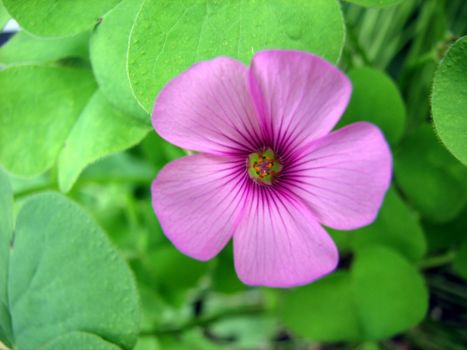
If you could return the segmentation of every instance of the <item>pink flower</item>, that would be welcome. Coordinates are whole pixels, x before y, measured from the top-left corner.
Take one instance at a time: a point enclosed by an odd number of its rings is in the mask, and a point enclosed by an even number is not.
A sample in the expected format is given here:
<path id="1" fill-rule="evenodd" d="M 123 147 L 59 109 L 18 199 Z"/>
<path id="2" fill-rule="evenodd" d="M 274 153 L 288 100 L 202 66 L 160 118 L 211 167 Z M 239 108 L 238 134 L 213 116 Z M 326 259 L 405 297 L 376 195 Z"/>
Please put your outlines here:
<path id="1" fill-rule="evenodd" d="M 153 206 L 164 232 L 177 248 L 187 255 L 200 260 L 210 260 L 233 238 L 235 266 L 238 276 L 245 284 L 275 287 L 290 287 L 308 283 L 332 271 L 337 266 L 338 256 L 336 246 L 321 225 L 341 230 L 355 229 L 369 224 L 375 219 L 390 181 L 392 164 L 390 150 L 380 130 L 372 124 L 361 122 L 331 132 L 347 105 L 351 92 L 351 84 L 344 74 L 323 59 L 305 52 L 272 50 L 259 52 L 254 56 L 250 69 L 234 59 L 222 57 L 197 64 L 168 83 L 157 98 L 152 118 L 154 128 L 166 140 L 180 147 L 200 152 L 174 161 L 162 169 L 152 185 Z"/>

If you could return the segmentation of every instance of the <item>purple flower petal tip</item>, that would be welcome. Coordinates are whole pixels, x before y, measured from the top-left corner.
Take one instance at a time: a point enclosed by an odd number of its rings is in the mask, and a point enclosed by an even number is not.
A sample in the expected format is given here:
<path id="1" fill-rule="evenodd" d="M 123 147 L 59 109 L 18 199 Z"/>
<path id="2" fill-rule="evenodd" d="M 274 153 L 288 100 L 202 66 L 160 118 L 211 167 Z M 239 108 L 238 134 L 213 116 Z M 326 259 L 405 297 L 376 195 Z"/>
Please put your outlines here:
<path id="1" fill-rule="evenodd" d="M 201 153 L 173 161 L 161 170 L 152 186 L 153 207 L 165 234 L 180 251 L 198 260 L 208 260 L 215 256 L 233 239 L 235 267 L 239 278 L 246 284 L 273 287 L 291 287 L 309 283 L 333 271 L 338 263 L 338 251 L 322 225 L 341 230 L 350 230 L 370 224 L 376 217 L 391 180 L 392 162 L 390 150 L 380 130 L 372 124 L 363 122 L 353 124 L 336 131 L 331 131 L 346 108 L 351 92 L 351 85 L 346 76 L 335 67 L 321 58 L 308 53 L 296 51 L 272 50 L 257 52 L 249 68 L 235 60 L 224 57 L 198 63 L 169 82 L 158 96 L 153 111 L 152 120 L 155 130 L 170 143 Z"/>

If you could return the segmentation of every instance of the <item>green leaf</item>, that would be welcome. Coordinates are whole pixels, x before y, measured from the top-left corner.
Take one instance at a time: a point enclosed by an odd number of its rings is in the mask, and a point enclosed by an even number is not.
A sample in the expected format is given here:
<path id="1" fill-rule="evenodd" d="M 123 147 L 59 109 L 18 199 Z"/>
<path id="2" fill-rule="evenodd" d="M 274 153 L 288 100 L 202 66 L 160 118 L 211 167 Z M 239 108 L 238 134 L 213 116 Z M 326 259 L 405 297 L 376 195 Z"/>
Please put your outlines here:
<path id="1" fill-rule="evenodd" d="M 147 277 L 153 280 L 152 284 L 156 284 L 166 290 L 179 291 L 195 287 L 200 278 L 208 271 L 209 263 L 197 261 L 183 254 L 171 245 L 165 245 L 148 253 L 143 262 Z"/>
<path id="2" fill-rule="evenodd" d="M 108 342 L 97 336 L 89 333 L 81 332 L 72 332 L 58 338 L 40 349 L 38 350 L 79 350 L 83 349 L 90 350 L 120 350 L 121 348 L 113 344 Z"/>
<path id="3" fill-rule="evenodd" d="M 139 338 L 136 346 L 133 350 L 162 350 L 160 347 L 159 343 L 155 337 L 151 337 L 145 336 Z"/>
<path id="4" fill-rule="evenodd" d="M 141 144 L 141 148 L 145 159 L 146 159 L 152 164 L 156 165 L 159 170 L 169 162 L 187 155 L 185 151 L 170 143 L 161 138 L 156 132 L 150 132 Z M 157 149 L 157 152 L 153 151 Z"/>
<path id="5" fill-rule="evenodd" d="M 337 127 L 341 127 L 357 121 L 368 121 L 374 123 L 380 127 L 385 135 L 386 139 L 392 144 L 397 144 L 403 133 L 405 126 L 406 115 L 405 106 L 400 93 L 395 83 L 384 73 L 378 70 L 368 67 L 362 67 L 350 71 L 348 75 L 352 82 L 353 88 L 352 96 L 348 107 Z"/>
<path id="6" fill-rule="evenodd" d="M 94 74 L 101 90 L 109 102 L 129 115 L 134 116 L 149 122 L 149 116 L 138 103 L 131 88 L 127 70 L 127 54 L 129 43 L 129 37 L 137 12 L 141 6 L 141 0 L 124 0 L 105 16 L 102 22 L 93 33 L 90 49 L 91 53 L 91 58 Z"/>
<path id="7" fill-rule="evenodd" d="M 354 341 L 362 339 L 362 332 L 358 315 L 353 299 L 353 292 L 351 286 L 351 275 L 346 272 L 339 271 L 327 277 L 307 286 L 296 289 L 287 294 L 281 309 L 281 315 L 285 325 L 297 334 L 306 338 L 317 341 L 329 342 L 334 341 Z"/>
<path id="8" fill-rule="evenodd" d="M 95 182 L 108 183 L 113 181 L 121 183 L 130 182 L 134 184 L 137 183 L 147 185 L 153 180 L 157 171 L 150 163 L 146 162 L 140 158 L 131 155 L 127 153 L 121 153 L 108 156 L 91 165 L 85 169 L 81 177 L 86 181 Z"/>
<path id="9" fill-rule="evenodd" d="M 77 57 L 87 59 L 88 55 L 88 45 L 89 33 L 83 33 L 69 38 L 45 39 L 34 36 L 26 32 L 22 31 L 13 36 L 6 44 L 0 47 L 0 64 L 6 65 L 23 64 L 37 64 L 54 61 L 64 58 L 71 57 Z"/>
<path id="10" fill-rule="evenodd" d="M 11 17 L 5 8 L 1 0 L 0 2 L 0 30 L 3 28 L 10 18 Z"/>
<path id="11" fill-rule="evenodd" d="M 233 256 L 233 244 L 229 243 L 216 258 L 217 263 L 213 272 L 212 277 L 212 288 L 219 292 L 228 294 L 243 291 L 247 288 L 239 279 L 236 273 L 234 265 Z"/>
<path id="12" fill-rule="evenodd" d="M 145 1 L 141 9 L 131 32 L 128 59 L 128 71 L 132 88 L 137 99 L 147 112 L 151 111 L 157 93 L 170 79 L 188 68 L 196 62 L 224 55 L 236 58 L 248 63 L 256 51 L 268 48 L 296 49 L 314 52 L 333 62 L 339 58 L 343 43 L 344 31 L 343 21 L 339 3 L 335 0 L 298 0 L 293 2 L 283 1 L 269 1 L 265 0 L 240 2 L 235 0 L 215 2 L 199 1 L 191 3 L 165 0 L 161 1 Z"/>
<path id="13" fill-rule="evenodd" d="M 83 330 L 125 349 L 131 349 L 135 344 L 138 331 L 139 317 L 138 297 L 134 281 L 128 266 L 111 245 L 104 232 L 75 204 L 59 194 L 47 193 L 31 197 L 26 201 L 17 217 L 13 244 L 2 235 L 0 243 L 2 251 L 9 247 L 8 274 L 0 283 L 9 292 L 0 294 L 0 305 L 5 305 L 11 317 L 13 349 L 28 350 L 39 349 L 64 335 L 51 349 L 63 348 L 70 349 L 84 349 L 78 344 L 89 344 L 98 347 L 96 337 L 81 335 L 67 335 L 68 333 Z M 101 341 L 99 349 L 117 349 Z M 0 341 L 6 340 L 2 334 Z M 6 179 L 2 179 L 2 188 Z M 3 330 L 5 325 L 1 319 Z"/>
<path id="14" fill-rule="evenodd" d="M 327 342 L 342 341 L 356 341 L 385 339 L 412 327 L 422 320 L 427 310 L 428 304 L 428 293 L 422 277 L 413 266 L 397 253 L 382 246 L 374 245 L 369 245 L 359 250 L 350 271 L 338 271 L 310 285 L 298 288 L 286 294 L 280 310 L 283 321 L 292 331 L 310 340 Z"/>
<path id="15" fill-rule="evenodd" d="M 382 207 L 375 222 L 367 227 L 351 232 L 346 232 L 346 234 L 351 235 L 351 243 L 353 250 L 357 250 L 368 244 L 376 244 L 384 245 L 396 250 L 412 262 L 416 262 L 420 260 L 426 252 L 426 243 L 423 230 L 415 214 L 405 204 L 394 189 L 391 188 L 387 193 Z"/>
<path id="16" fill-rule="evenodd" d="M 384 247 L 368 247 L 358 252 L 356 259 L 352 267 L 353 294 L 362 323 L 366 340 L 377 340 L 387 338 L 412 327 L 420 322 L 424 317 L 428 308 L 428 292 L 422 277 L 406 260 L 396 253 Z"/>
<path id="17" fill-rule="evenodd" d="M 466 93 L 467 89 L 467 36 L 464 36 L 455 43 L 449 50 L 437 69 L 433 83 L 432 104 L 432 110 L 433 118 L 438 135 L 451 153 L 465 165 L 467 165 L 467 97 Z"/>
<path id="18" fill-rule="evenodd" d="M 87 30 L 91 30 L 98 22 L 99 17 L 107 12 L 122 0 L 79 0 L 69 1 L 47 0 L 3 0 L 4 5 L 13 18 L 17 21 L 22 28 L 36 35 L 50 37 L 71 36 Z"/>
<path id="19" fill-rule="evenodd" d="M 461 242 L 465 236 L 465 233 L 467 225 L 467 206 L 464 206 L 464 209 L 452 220 L 447 223 L 438 224 L 430 222 L 423 222 L 423 225 L 427 240 L 429 251 L 433 253 L 437 253 L 460 246 L 458 242 Z"/>
<path id="20" fill-rule="evenodd" d="M 464 239 L 463 243 L 462 243 L 453 263 L 453 266 L 456 272 L 465 279 L 467 279 L 467 239 Z"/>
<path id="21" fill-rule="evenodd" d="M 59 171 L 59 181 L 60 189 L 65 192 L 69 191 L 81 172 L 87 165 L 104 156 L 121 151 L 134 145 L 143 139 L 150 128 L 122 113 L 109 104 L 101 92 L 97 91 L 89 101 L 72 130 L 60 155 L 58 163 Z"/>
<path id="22" fill-rule="evenodd" d="M 9 87 L 0 90 L 0 155 L 0 163 L 11 173 L 22 176 L 32 176 L 41 174 L 53 165 L 72 127 L 89 98 L 95 89 L 95 83 L 89 70 L 78 68 L 51 66 L 15 66 L 4 70 L 0 71 L 0 86 Z"/>
<path id="23" fill-rule="evenodd" d="M 394 5 L 398 3 L 402 2 L 402 0 L 345 0 L 345 1 L 366 7 L 382 7 Z"/>
<path id="24" fill-rule="evenodd" d="M 332 229 L 328 227 L 327 226 L 326 230 L 330 235 L 332 239 L 338 248 L 340 255 L 342 256 L 346 254 L 351 251 L 352 235 L 352 233 L 348 231 L 340 231 Z"/>
<path id="25" fill-rule="evenodd" d="M 183 305 L 186 307 L 179 309 L 175 309 L 163 299 L 163 296 L 155 290 L 138 280 L 138 289 L 140 296 L 142 308 L 141 335 L 155 334 L 154 328 L 161 329 L 165 326 L 169 325 L 174 328 L 180 327 L 190 320 L 193 314 L 189 312 L 191 305 Z M 188 304 L 191 300 L 187 300 Z M 142 350 L 147 350 L 143 348 Z"/>
<path id="26" fill-rule="evenodd" d="M 398 184 L 409 201 L 427 220 L 435 222 L 446 222 L 452 220 L 461 211 L 467 200 L 467 192 L 466 187 L 467 169 L 463 166 L 437 141 L 431 125 L 425 124 L 416 130 L 401 143 L 400 148 L 395 155 L 395 176 Z"/>
<path id="27" fill-rule="evenodd" d="M 377 244 L 386 246 L 397 251 L 413 263 L 420 261 L 425 254 L 427 249 L 427 244 L 424 232 L 419 220 L 418 215 L 404 203 L 394 188 L 390 188 L 386 194 L 383 204 L 376 219 L 372 224 L 357 230 L 350 231 L 338 231 L 327 228 L 342 255 L 350 251 L 357 251 L 363 247 L 370 244 Z"/>
<path id="28" fill-rule="evenodd" d="M 13 335 L 11 325 L 11 317 L 6 303 L 7 297 L 7 289 L 4 284 L 8 277 L 9 261 L 8 257 L 14 229 L 13 220 L 13 193 L 7 176 L 0 167 L 0 252 L 0 340 L 10 347 L 13 341 Z"/>

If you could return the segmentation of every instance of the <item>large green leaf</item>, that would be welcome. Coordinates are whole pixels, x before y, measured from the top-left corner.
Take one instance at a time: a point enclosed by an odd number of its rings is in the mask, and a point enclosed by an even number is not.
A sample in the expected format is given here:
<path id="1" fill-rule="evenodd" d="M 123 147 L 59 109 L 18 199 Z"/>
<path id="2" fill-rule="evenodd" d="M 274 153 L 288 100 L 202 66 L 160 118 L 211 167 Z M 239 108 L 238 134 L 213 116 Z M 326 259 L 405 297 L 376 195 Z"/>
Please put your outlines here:
<path id="1" fill-rule="evenodd" d="M 83 111 L 73 128 L 60 155 L 58 164 L 59 170 L 59 184 L 62 191 L 68 191 L 76 180 L 83 169 L 92 162 L 106 155 L 121 151 L 139 142 L 147 134 L 149 127 L 133 119 L 122 113 L 109 104 L 101 92 L 97 91 L 90 100 L 88 104 Z"/>
<path id="2" fill-rule="evenodd" d="M 144 156 L 150 163 L 155 165 L 160 170 L 169 162 L 187 155 L 186 152 L 161 138 L 156 132 L 150 132 L 141 144 L 141 148 L 143 152 Z M 156 148 L 159 152 L 153 152 Z"/>
<path id="3" fill-rule="evenodd" d="M 133 184 L 142 184 L 146 186 L 153 180 L 157 170 L 152 164 L 147 162 L 139 157 L 134 156 L 128 153 L 119 153 L 104 158 L 92 164 L 87 168 L 84 171 L 82 175 L 83 180 L 92 182 L 107 183 L 110 181 L 114 181 L 118 183 L 126 182 L 130 182 Z"/>
<path id="4" fill-rule="evenodd" d="M 395 176 L 398 184 L 412 205 L 428 220 L 435 222 L 446 222 L 452 220 L 461 211 L 467 200 L 467 191 L 466 187 L 467 169 L 463 166 L 437 141 L 431 125 L 426 124 L 413 131 L 411 135 L 404 140 L 395 155 Z"/>
<path id="5" fill-rule="evenodd" d="M 198 261 L 184 255 L 171 245 L 163 245 L 148 253 L 142 260 L 142 265 L 137 267 L 140 277 L 146 279 L 146 283 L 160 290 L 166 294 L 172 294 L 196 287 L 197 283 L 203 275 L 205 275 L 209 267 L 209 263 Z"/>
<path id="6" fill-rule="evenodd" d="M 353 251 L 357 251 L 363 247 L 370 244 L 377 244 L 386 246 L 397 251 L 410 261 L 417 262 L 425 255 L 427 248 L 427 244 L 424 231 L 418 217 L 417 213 L 407 206 L 394 188 L 390 188 L 386 194 L 384 201 L 376 219 L 373 223 L 363 228 L 351 231 L 339 231 L 327 229 L 338 247 L 341 254 Z"/>
<path id="7" fill-rule="evenodd" d="M 8 84 L 9 88 L 0 92 L 0 101 L 5 101 L 0 112 L 0 120 L 4 126 L 0 131 L 0 141 L 0 161 L 10 172 L 24 176 L 38 175 L 53 166 L 59 154 L 59 184 L 62 191 L 68 191 L 86 166 L 103 156 L 126 149 L 143 139 L 149 129 L 147 125 L 123 114 L 108 103 L 101 93 L 96 92 L 90 100 L 89 97 L 96 87 L 89 70 L 85 69 L 44 66 L 16 66 L 0 72 L 0 80 Z"/>
<path id="8" fill-rule="evenodd" d="M 351 275 L 346 272 L 336 272 L 327 277 L 307 286 L 296 289 L 286 295 L 282 309 L 282 318 L 286 325 L 297 334 L 312 340 L 321 341 L 345 341 L 360 340 L 362 337 L 362 332 L 358 315 L 353 299 L 353 292 L 351 286 Z"/>
<path id="9" fill-rule="evenodd" d="M 396 253 L 384 247 L 368 246 L 358 252 L 356 259 L 352 267 L 353 293 L 355 302 L 358 308 L 358 313 L 362 320 L 362 324 L 365 336 L 369 340 L 384 339 L 410 328 L 420 322 L 424 317 L 428 308 L 428 292 L 422 276 L 406 260 Z"/>
<path id="10" fill-rule="evenodd" d="M 170 288 L 177 289 L 189 288 L 193 287 L 200 278 L 206 272 L 209 265 L 207 263 L 194 260 L 182 254 L 171 246 L 166 246 L 159 249 L 149 256 L 147 257 L 152 261 L 152 265 L 154 274 L 154 278 L 162 284 Z"/>
<path id="11" fill-rule="evenodd" d="M 464 36 L 455 43 L 449 50 L 437 69 L 433 83 L 432 108 L 433 117 L 437 132 L 443 142 L 452 154 L 464 164 L 467 165 L 467 68 L 467 36 Z"/>
<path id="12" fill-rule="evenodd" d="M 136 346 L 133 350 L 162 350 L 160 347 L 158 340 L 154 337 L 150 336 L 143 336 L 145 337 L 140 337 Z"/>
<path id="13" fill-rule="evenodd" d="M 72 127 L 89 98 L 95 89 L 95 83 L 89 70 L 78 68 L 51 66 L 13 66 L 0 72 L 0 86 L 8 87 L 0 90 L 0 163 L 11 173 L 23 176 L 32 176 L 37 175 L 45 171 L 53 165 Z"/>
<path id="14" fill-rule="evenodd" d="M 106 346 L 98 349 L 132 348 L 136 341 L 139 319 L 139 311 L 137 293 L 133 278 L 125 262 L 117 253 L 106 236 L 98 227 L 78 206 L 59 194 L 47 193 L 28 198 L 17 217 L 13 241 L 7 237 L 12 237 L 12 232 L 0 235 L 0 245 L 2 253 L 6 251 L 7 263 L 1 265 L 2 273 L 0 304 L 5 306 L 8 313 L 12 315 L 10 326 L 4 318 L 2 308 L 1 329 L 10 331 L 6 335 L 0 332 L 0 341 L 11 344 L 13 349 L 24 350 L 34 350 L 46 345 L 45 349 L 57 349 L 57 346 L 46 346 L 58 337 L 65 336 L 62 340 L 57 340 L 61 348 L 71 349 L 79 344 L 96 344 L 96 340 L 91 338 L 99 337 L 119 347 Z M 67 333 L 83 330 L 96 336 L 68 336 Z M 2 190 L 0 202 L 11 202 L 11 193 Z M 7 188 L 6 178 L 3 174 L 0 180 L 2 189 Z"/>
<path id="15" fill-rule="evenodd" d="M 0 252 L 0 341 L 3 341 L 7 346 L 11 346 L 13 340 L 11 324 L 11 319 L 7 303 L 4 302 L 7 300 L 7 290 L 5 287 L 4 283 L 8 278 L 9 260 L 8 258 L 14 229 L 13 220 L 13 196 L 11 187 L 6 174 L 0 169 Z"/>
<path id="16" fill-rule="evenodd" d="M 345 1 L 353 3 L 359 5 L 367 7 L 381 7 L 394 5 L 398 3 L 404 1 L 402 0 L 345 0 Z"/>
<path id="17" fill-rule="evenodd" d="M 129 37 L 137 12 L 141 6 L 142 0 L 124 0 L 111 11 L 103 17 L 103 21 L 96 29 L 93 34 L 90 47 L 92 64 L 94 73 L 101 90 L 108 100 L 115 106 L 128 114 L 144 120 L 149 121 L 149 116 L 138 103 L 131 89 L 127 69 L 127 55 L 129 43 Z"/>
<path id="18" fill-rule="evenodd" d="M 467 206 L 465 206 L 463 210 L 452 220 L 447 223 L 434 223 L 427 221 L 422 222 L 427 239 L 428 249 L 430 253 L 438 253 L 458 247 L 460 242 L 462 241 L 465 235 L 467 224 Z"/>
<path id="19" fill-rule="evenodd" d="M 410 328 L 422 320 L 428 307 L 428 293 L 422 277 L 413 266 L 397 253 L 385 247 L 376 245 L 369 245 L 359 250 L 350 271 L 339 271 L 321 280 L 307 286 L 298 288 L 286 294 L 285 298 L 281 307 L 281 316 L 286 325 L 294 332 L 306 338 L 317 341 L 342 341 L 375 340 L 384 339 Z"/>
<path id="20" fill-rule="evenodd" d="M 122 0 L 75 0 L 71 1 L 55 0 L 3 0 L 4 5 L 13 18 L 19 23 L 21 27 L 30 32 L 39 36 L 48 36 L 52 37 L 69 36 L 85 31 L 90 30 L 98 21 L 99 16 L 104 14 Z"/>
<path id="21" fill-rule="evenodd" d="M 415 213 L 408 208 L 399 196 L 395 190 L 391 188 L 387 193 L 382 207 L 375 222 L 368 226 L 353 232 L 346 232 L 347 235 L 351 235 L 351 245 L 354 251 L 366 245 L 376 243 L 384 245 L 396 250 L 412 262 L 417 262 L 423 257 L 426 251 L 426 243 L 423 230 Z"/>
<path id="22" fill-rule="evenodd" d="M 0 3 L 0 30 L 1 30 L 10 18 L 10 16 L 6 9 L 5 8 L 1 0 Z"/>
<path id="23" fill-rule="evenodd" d="M 246 288 L 245 284 L 240 281 L 236 273 L 234 265 L 233 256 L 233 244 L 229 243 L 223 250 L 216 258 L 216 265 L 214 270 L 212 274 L 212 288 L 217 291 L 223 293 L 236 293 L 240 291 L 244 291 Z"/>
<path id="24" fill-rule="evenodd" d="M 406 115 L 404 103 L 397 87 L 393 81 L 384 73 L 378 70 L 368 67 L 362 67 L 350 71 L 348 75 L 352 82 L 353 89 L 351 99 L 348 108 L 337 126 L 340 127 L 358 121 L 368 121 L 374 123 L 380 127 L 388 141 L 392 144 L 396 144 L 400 139 L 404 131 Z"/>
<path id="25" fill-rule="evenodd" d="M 78 57 L 86 59 L 88 55 L 88 45 L 89 33 L 82 33 L 72 37 L 52 39 L 45 39 L 34 36 L 26 32 L 22 31 L 13 36 L 7 43 L 0 48 L 0 64 L 6 65 L 19 64 L 38 64 L 57 60 L 68 57 Z"/>
<path id="26" fill-rule="evenodd" d="M 73 332 L 66 335 L 61 336 L 45 346 L 40 348 L 39 350 L 79 350 L 83 349 L 90 350 L 121 350 L 121 348 L 113 344 L 108 342 L 97 336 L 89 333 L 81 332 Z"/>
<path id="27" fill-rule="evenodd" d="M 137 99 L 147 112 L 151 111 L 157 93 L 169 80 L 198 61 L 212 58 L 221 55 L 234 57 L 248 63 L 256 51 L 268 48 L 284 48 L 311 51 L 333 62 L 339 58 L 343 42 L 344 32 L 343 20 L 339 4 L 336 0 L 321 0 L 271 1 L 263 0 L 242 2 L 233 0 L 214 2 L 203 1 L 185 2 L 163 1 L 145 1 L 137 17 L 131 33 L 128 57 L 128 69 L 131 85 Z"/>

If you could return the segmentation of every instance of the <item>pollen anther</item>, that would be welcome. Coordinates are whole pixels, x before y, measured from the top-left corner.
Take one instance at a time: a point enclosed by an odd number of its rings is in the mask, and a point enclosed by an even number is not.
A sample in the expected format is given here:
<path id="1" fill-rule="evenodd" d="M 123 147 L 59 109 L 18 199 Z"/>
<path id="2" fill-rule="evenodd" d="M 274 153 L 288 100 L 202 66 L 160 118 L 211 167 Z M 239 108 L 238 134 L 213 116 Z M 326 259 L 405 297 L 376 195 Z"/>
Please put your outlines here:
<path id="1" fill-rule="evenodd" d="M 272 184 L 275 179 L 282 169 L 282 165 L 279 160 L 279 159 L 271 149 L 266 149 L 261 151 L 256 152 L 249 155 L 247 164 L 248 172 L 251 178 L 257 182 L 263 184 Z"/>

